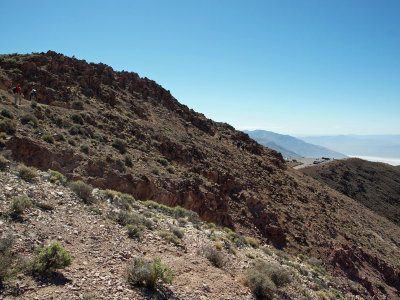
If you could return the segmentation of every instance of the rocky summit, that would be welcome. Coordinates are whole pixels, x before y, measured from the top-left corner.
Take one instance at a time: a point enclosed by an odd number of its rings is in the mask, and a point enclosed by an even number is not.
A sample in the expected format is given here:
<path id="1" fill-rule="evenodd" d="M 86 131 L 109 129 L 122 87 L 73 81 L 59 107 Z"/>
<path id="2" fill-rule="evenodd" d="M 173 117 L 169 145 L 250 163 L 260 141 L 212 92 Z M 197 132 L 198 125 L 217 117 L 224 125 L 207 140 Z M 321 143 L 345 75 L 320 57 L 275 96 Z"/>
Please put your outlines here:
<path id="1" fill-rule="evenodd" d="M 179 103 L 169 92 L 153 81 L 128 72 L 117 72 L 107 65 L 90 63 L 50 51 L 46 53 L 0 56 L 0 142 L 6 167 L 2 172 L 1 229 L 4 237 L 8 232 L 17 237 L 10 255 L 20 252 L 36 258 L 29 265 L 30 273 L 38 272 L 40 258 L 50 241 L 58 241 L 74 258 L 64 271 L 47 276 L 47 280 L 19 271 L 3 290 L 5 297 L 25 297 L 30 299 L 67 298 L 70 294 L 77 298 L 94 299 L 152 298 L 201 299 L 250 299 L 257 296 L 302 299 L 316 299 L 326 297 L 397 299 L 400 289 L 400 228 L 382 215 L 378 215 L 357 201 L 304 174 L 290 168 L 276 151 L 264 147 L 228 124 L 215 122 Z M 136 265 L 162 270 L 156 289 L 146 279 L 147 289 L 129 285 L 123 275 L 127 263 L 139 254 L 148 259 L 158 256 L 176 271 L 175 278 L 161 285 L 162 276 L 169 270 L 155 261 L 151 264 L 136 260 Z M 244 271 L 248 269 L 262 270 L 262 264 L 269 261 L 271 255 L 278 267 L 289 272 L 285 279 L 278 280 L 272 271 L 264 276 L 267 280 L 261 282 Z M 15 163 L 37 168 L 42 172 L 28 184 Z M 215 256 L 230 255 L 225 265 L 217 267 L 203 258 L 210 252 Z M 48 176 L 52 171 L 65 177 L 70 187 L 50 185 Z M 181 218 L 189 222 L 183 236 L 173 235 L 170 227 Z M 19 83 L 24 94 L 21 105 L 15 105 L 12 88 Z M 90 193 L 73 196 L 70 189 L 87 186 L 95 187 Z M 128 231 L 141 233 L 142 241 L 126 237 Z M 147 227 L 144 218 L 153 218 L 153 225 L 157 233 Z M 15 207 L 27 201 L 34 203 L 15 212 Z M 211 241 L 218 244 L 206 251 L 202 247 Z M 43 199 L 53 209 L 45 210 L 40 204 Z M 38 92 L 36 98 L 28 99 L 32 88 Z M 175 216 L 176 206 L 186 212 Z M 193 222 L 195 218 L 190 212 L 195 212 L 201 220 Z M 121 201 L 121 195 L 131 200 Z M 278 259 L 277 253 L 287 258 Z M 12 215 L 19 211 L 18 219 Z"/>

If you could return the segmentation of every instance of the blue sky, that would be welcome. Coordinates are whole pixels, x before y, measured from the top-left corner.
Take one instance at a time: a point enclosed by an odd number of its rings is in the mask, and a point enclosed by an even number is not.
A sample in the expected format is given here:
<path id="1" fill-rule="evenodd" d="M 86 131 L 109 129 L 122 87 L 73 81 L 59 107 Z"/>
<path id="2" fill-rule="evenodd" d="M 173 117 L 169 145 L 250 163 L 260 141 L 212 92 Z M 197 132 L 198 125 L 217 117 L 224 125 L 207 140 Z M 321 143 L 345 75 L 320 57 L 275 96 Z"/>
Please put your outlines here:
<path id="1" fill-rule="evenodd" d="M 118 70 L 133 71 L 156 81 L 171 92 L 179 101 L 215 120 L 229 123 L 238 129 L 264 129 L 286 134 L 400 134 L 400 1 L 345 0 L 341 1 L 298 0 L 262 1 L 209 0 L 195 1 L 187 0 L 151 1 L 39 1 L 2 1 L 1 36 L 0 53 L 28 53 L 52 50 L 92 62 L 103 62 Z"/>

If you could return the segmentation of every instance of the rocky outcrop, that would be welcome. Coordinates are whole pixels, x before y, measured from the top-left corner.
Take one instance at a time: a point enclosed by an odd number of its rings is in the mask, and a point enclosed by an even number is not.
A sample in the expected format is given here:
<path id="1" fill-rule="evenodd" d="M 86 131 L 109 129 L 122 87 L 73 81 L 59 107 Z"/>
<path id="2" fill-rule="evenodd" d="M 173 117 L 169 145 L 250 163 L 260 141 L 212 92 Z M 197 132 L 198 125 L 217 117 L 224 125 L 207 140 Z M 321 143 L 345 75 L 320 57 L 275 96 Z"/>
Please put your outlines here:
<path id="1" fill-rule="evenodd" d="M 375 270 L 380 273 L 384 281 L 396 289 L 400 291 L 400 272 L 374 255 L 370 254 L 360 247 L 352 246 L 345 244 L 332 245 L 333 250 L 329 254 L 329 260 L 332 265 L 338 267 L 351 279 L 360 282 L 368 290 L 371 295 L 375 295 L 378 291 L 368 276 L 366 276 L 360 269 L 368 265 L 370 269 Z"/>

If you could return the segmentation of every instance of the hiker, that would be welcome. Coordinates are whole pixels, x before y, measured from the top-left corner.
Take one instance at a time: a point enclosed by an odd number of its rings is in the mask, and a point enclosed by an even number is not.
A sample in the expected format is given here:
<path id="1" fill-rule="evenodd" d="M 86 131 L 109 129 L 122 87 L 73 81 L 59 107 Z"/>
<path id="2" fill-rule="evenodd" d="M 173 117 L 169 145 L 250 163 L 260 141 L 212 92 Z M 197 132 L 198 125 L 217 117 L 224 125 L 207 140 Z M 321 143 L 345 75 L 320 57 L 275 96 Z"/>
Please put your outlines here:
<path id="1" fill-rule="evenodd" d="M 21 106 L 21 95 L 22 91 L 20 85 L 18 84 L 17 83 L 16 87 L 13 88 L 13 90 L 15 98 L 15 105 L 17 105 L 17 100 L 19 97 L 19 103 Z"/>
<path id="2" fill-rule="evenodd" d="M 32 89 L 31 93 L 30 94 L 30 100 L 32 100 L 34 98 L 35 101 L 37 101 L 37 94 L 36 89 Z"/>

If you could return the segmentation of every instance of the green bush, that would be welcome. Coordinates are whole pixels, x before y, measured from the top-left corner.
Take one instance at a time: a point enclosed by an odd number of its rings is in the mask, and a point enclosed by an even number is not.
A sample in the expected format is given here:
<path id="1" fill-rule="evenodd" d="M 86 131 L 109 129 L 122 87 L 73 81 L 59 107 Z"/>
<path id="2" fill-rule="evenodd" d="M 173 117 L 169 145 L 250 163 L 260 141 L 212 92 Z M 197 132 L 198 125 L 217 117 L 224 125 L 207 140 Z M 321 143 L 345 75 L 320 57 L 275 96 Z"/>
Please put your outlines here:
<path id="1" fill-rule="evenodd" d="M 1 116 L 2 116 L 9 119 L 13 119 L 13 115 L 9 110 L 5 109 L 4 108 L 1 112 Z"/>
<path id="2" fill-rule="evenodd" d="M 112 146 L 118 150 L 121 154 L 124 154 L 126 152 L 127 144 L 124 140 L 117 138 L 116 138 L 113 143 Z"/>
<path id="3" fill-rule="evenodd" d="M 55 271 L 58 269 L 62 269 L 72 264 L 72 257 L 59 243 L 55 242 L 44 248 L 38 248 L 35 250 L 34 257 L 30 265 L 30 271 L 33 273 L 50 273 Z"/>
<path id="4" fill-rule="evenodd" d="M 180 245 L 181 243 L 181 239 L 177 237 L 177 236 L 172 233 L 168 231 L 162 230 L 161 229 L 158 233 L 159 236 L 172 243 L 176 245 Z"/>
<path id="5" fill-rule="evenodd" d="M 7 118 L 0 120 L 0 132 L 4 132 L 10 135 L 14 134 L 16 131 L 16 125 L 14 121 Z"/>
<path id="6" fill-rule="evenodd" d="M 76 144 L 74 140 L 70 139 L 68 139 L 68 144 L 70 144 L 72 146 L 76 146 Z"/>
<path id="7" fill-rule="evenodd" d="M 28 113 L 28 114 L 23 115 L 20 120 L 22 124 L 29 124 L 33 126 L 33 127 L 37 127 L 38 123 L 38 119 L 32 114 Z"/>
<path id="8" fill-rule="evenodd" d="M 145 217 L 136 213 L 135 213 L 122 210 L 116 215 L 115 220 L 116 222 L 123 226 L 125 226 L 129 224 L 132 225 L 142 225 L 150 229 L 152 229 L 152 228 L 154 224 L 152 220 L 148 219 Z"/>
<path id="9" fill-rule="evenodd" d="M 126 272 L 127 278 L 128 283 L 134 286 L 145 286 L 151 289 L 155 289 L 159 281 L 169 283 L 173 280 L 174 276 L 174 271 L 168 266 L 162 263 L 160 258 L 154 258 L 152 262 L 147 261 L 142 258 L 135 258 L 133 262 L 129 265 Z"/>
<path id="10" fill-rule="evenodd" d="M 64 185 L 67 181 L 66 177 L 64 175 L 57 171 L 53 170 L 49 170 L 50 178 L 50 182 L 61 185 Z"/>
<path id="11" fill-rule="evenodd" d="M 77 114 L 73 114 L 71 117 L 72 121 L 77 124 L 83 125 L 84 121 L 81 115 Z"/>
<path id="12" fill-rule="evenodd" d="M 81 134 L 83 133 L 82 129 L 80 125 L 76 125 L 72 126 L 69 130 L 69 133 L 72 135 L 76 135 Z"/>
<path id="13" fill-rule="evenodd" d="M 37 171 L 38 170 L 33 167 L 28 167 L 24 165 L 21 165 L 18 170 L 19 176 L 23 179 L 27 181 L 31 181 L 38 177 L 39 175 Z"/>
<path id="14" fill-rule="evenodd" d="M 140 239 L 143 233 L 144 226 L 142 225 L 137 226 L 137 225 L 128 224 L 126 227 L 127 228 L 128 236 L 131 238 L 135 238 Z"/>
<path id="15" fill-rule="evenodd" d="M 87 184 L 81 181 L 75 181 L 77 182 L 72 182 L 70 185 L 71 190 L 76 193 L 77 196 L 82 199 L 85 204 L 90 204 L 94 202 L 94 199 L 92 195 L 93 187 L 89 184 Z"/>
<path id="16" fill-rule="evenodd" d="M 89 154 L 89 146 L 87 145 L 81 145 L 80 148 L 83 153 L 88 154 Z"/>
<path id="17" fill-rule="evenodd" d="M 158 162 L 162 165 L 166 167 L 167 165 L 168 167 L 168 161 L 166 159 L 160 158 L 161 159 L 157 159 L 157 163 Z"/>
<path id="18" fill-rule="evenodd" d="M 43 140 L 49 143 L 54 144 L 55 140 L 53 136 L 51 135 L 43 135 L 42 138 Z"/>
<path id="19" fill-rule="evenodd" d="M 213 247 L 209 246 L 205 246 L 202 248 L 202 252 L 205 257 L 216 267 L 221 268 L 226 264 L 226 260 L 224 256 L 223 252 Z"/>
<path id="20" fill-rule="evenodd" d="M 126 210 L 130 209 L 132 204 L 136 201 L 134 197 L 131 195 L 126 193 L 122 193 L 118 191 L 108 189 L 103 191 L 104 195 L 110 200 L 110 202 Z"/>
<path id="21" fill-rule="evenodd" d="M 3 155 L 0 155 L 0 170 L 4 170 L 7 169 L 8 165 L 9 165 L 10 161 L 6 159 Z"/>
<path id="22" fill-rule="evenodd" d="M 31 207 L 32 205 L 32 203 L 27 196 L 23 195 L 24 196 L 15 196 L 11 199 L 13 199 L 9 212 L 9 215 L 13 218 L 15 218 L 23 214 L 25 209 L 27 209 Z"/>

